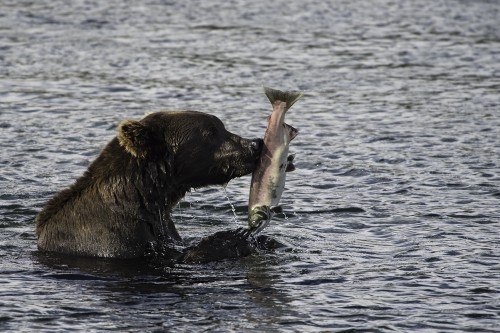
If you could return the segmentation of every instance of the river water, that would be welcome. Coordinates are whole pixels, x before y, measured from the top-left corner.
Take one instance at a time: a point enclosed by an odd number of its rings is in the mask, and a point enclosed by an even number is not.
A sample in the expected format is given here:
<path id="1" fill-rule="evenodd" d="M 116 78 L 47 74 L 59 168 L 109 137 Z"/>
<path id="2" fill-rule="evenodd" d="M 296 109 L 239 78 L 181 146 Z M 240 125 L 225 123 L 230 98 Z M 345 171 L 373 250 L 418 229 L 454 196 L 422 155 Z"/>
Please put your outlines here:
<path id="1" fill-rule="evenodd" d="M 409 332 L 500 332 L 500 2 L 483 0 L 349 1 L 281 1 L 167 1 L 0 0 L 0 330 L 17 332 L 116 331 Z M 33 218 L 55 192 L 73 183 L 116 132 L 117 123 L 124 118 L 139 118 L 146 112 L 174 109 L 200 110 L 219 116 L 230 130 L 247 138 L 262 137 L 271 108 L 262 92 L 261 85 L 305 91 L 305 96 L 287 114 L 287 122 L 301 130 L 290 149 L 296 156 L 296 171 L 288 175 L 282 213 L 276 216 L 264 233 L 290 245 L 286 250 L 202 265 L 180 265 L 176 267 L 150 267 L 140 262 L 58 257 L 37 252 Z M 182 236 L 190 241 L 219 231 L 245 225 L 250 176 L 232 181 L 225 189 L 216 187 L 190 192 L 175 211 L 176 224 Z"/>

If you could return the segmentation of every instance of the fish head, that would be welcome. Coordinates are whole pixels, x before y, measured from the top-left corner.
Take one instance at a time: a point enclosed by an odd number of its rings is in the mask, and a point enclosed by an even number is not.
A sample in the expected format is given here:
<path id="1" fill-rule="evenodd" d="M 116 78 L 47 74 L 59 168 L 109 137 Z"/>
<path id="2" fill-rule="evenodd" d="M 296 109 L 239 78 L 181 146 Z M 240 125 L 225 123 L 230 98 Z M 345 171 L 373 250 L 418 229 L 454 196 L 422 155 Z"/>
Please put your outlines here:
<path id="1" fill-rule="evenodd" d="M 270 206 L 264 205 L 252 207 L 249 211 L 248 221 L 249 227 L 253 234 L 256 234 L 266 227 L 270 220 L 272 216 L 272 212 Z"/>

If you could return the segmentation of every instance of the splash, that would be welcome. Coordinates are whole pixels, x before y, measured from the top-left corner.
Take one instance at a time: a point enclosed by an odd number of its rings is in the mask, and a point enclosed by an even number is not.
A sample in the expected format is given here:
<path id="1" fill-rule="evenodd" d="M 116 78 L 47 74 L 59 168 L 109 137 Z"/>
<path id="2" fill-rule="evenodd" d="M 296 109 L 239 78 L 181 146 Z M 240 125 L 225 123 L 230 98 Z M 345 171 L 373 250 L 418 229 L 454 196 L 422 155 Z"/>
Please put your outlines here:
<path id="1" fill-rule="evenodd" d="M 237 215 L 236 214 L 236 210 L 232 202 L 229 197 L 227 190 L 227 185 L 223 185 L 225 186 L 222 186 L 224 192 L 227 200 L 229 204 L 231 207 L 232 213 L 233 211 L 234 221 L 236 223 L 238 223 Z"/>

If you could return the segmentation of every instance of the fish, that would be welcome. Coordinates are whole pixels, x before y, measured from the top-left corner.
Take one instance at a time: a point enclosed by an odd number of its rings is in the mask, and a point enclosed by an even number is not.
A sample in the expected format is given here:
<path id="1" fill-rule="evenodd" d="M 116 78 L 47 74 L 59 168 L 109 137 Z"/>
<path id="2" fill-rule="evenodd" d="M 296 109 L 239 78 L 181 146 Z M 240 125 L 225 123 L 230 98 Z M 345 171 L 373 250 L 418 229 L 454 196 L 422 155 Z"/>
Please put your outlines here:
<path id="1" fill-rule="evenodd" d="M 282 91 L 266 87 L 263 87 L 265 94 L 271 103 L 273 110 L 271 115 L 268 119 L 268 125 L 264 137 L 262 151 L 255 170 L 252 174 L 249 197 L 248 214 L 248 224 L 251 234 L 255 235 L 263 230 L 269 223 L 275 211 L 279 209 L 278 205 L 284 190 L 286 176 L 286 172 L 294 170 L 293 161 L 293 155 L 288 156 L 290 143 L 298 134 L 298 130 L 284 122 L 286 113 L 304 94 L 300 92 L 288 91 Z"/>

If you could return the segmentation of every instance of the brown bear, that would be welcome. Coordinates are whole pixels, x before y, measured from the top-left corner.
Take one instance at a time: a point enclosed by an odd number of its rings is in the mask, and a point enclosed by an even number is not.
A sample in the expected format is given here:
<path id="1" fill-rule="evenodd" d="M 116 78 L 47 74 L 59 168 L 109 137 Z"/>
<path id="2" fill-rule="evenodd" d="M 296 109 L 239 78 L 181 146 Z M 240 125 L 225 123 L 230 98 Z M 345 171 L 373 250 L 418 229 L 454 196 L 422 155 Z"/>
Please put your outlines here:
<path id="1" fill-rule="evenodd" d="M 216 117 L 205 113 L 192 111 L 154 112 L 139 120 L 124 120 L 119 124 L 117 137 L 111 140 L 84 174 L 70 187 L 56 194 L 46 205 L 36 218 L 36 229 L 39 250 L 86 256 L 124 258 L 144 256 L 153 249 L 170 249 L 173 253 L 167 255 L 177 256 L 181 253 L 174 250 L 182 241 L 171 219 L 171 210 L 190 189 L 211 185 L 225 184 L 234 178 L 249 174 L 254 170 L 262 145 L 262 139 L 247 140 L 227 131 L 221 121 Z"/>

